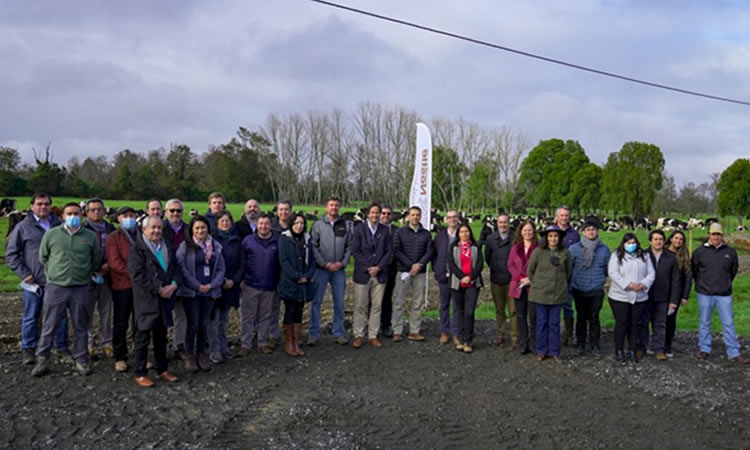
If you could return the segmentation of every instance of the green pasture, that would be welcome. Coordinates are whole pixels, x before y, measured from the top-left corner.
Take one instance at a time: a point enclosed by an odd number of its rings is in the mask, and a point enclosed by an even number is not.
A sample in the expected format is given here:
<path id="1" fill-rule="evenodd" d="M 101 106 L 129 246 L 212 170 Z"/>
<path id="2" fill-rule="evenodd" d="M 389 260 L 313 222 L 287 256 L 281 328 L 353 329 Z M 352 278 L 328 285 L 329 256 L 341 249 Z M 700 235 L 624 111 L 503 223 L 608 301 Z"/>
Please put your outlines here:
<path id="1" fill-rule="evenodd" d="M 750 275 L 739 275 L 734 283 L 734 310 L 735 324 L 738 334 L 745 336 L 750 335 Z M 690 297 L 688 305 L 681 307 L 679 312 L 678 327 L 683 330 L 696 330 L 698 325 L 698 309 L 694 291 Z M 0 292 L 11 292 L 18 291 L 19 280 L 4 262 L 4 257 L 0 266 Z M 477 308 L 477 319 L 494 319 L 495 315 L 494 305 L 489 301 L 484 301 Z M 118 208 L 125 205 L 145 209 L 145 200 L 105 200 L 106 206 Z M 614 233 L 601 232 L 601 240 L 612 249 L 617 246 L 625 231 Z M 601 313 L 602 325 L 606 327 L 614 327 L 614 319 L 606 300 Z M 324 212 L 323 205 L 294 205 L 294 211 L 316 212 L 320 217 Z M 185 202 L 185 214 L 194 208 L 203 214 L 207 209 L 207 202 Z M 696 248 L 707 233 L 703 230 L 695 230 L 692 236 L 692 248 Z M 4 247 L 8 223 L 7 219 L 3 218 L 0 221 L 0 243 Z M 241 216 L 244 204 L 232 203 L 227 206 L 236 218 Z M 53 206 L 60 206 L 71 201 L 77 202 L 82 199 L 57 197 L 53 199 Z M 643 247 L 648 245 L 648 232 L 639 229 L 636 234 Z M 17 208 L 27 209 L 29 197 L 17 197 Z M 472 225 L 473 233 L 478 239 L 482 224 L 475 221 Z M 716 314 L 711 328 L 716 332 L 721 331 L 721 326 Z M 725 226 L 735 226 L 736 218 L 721 220 Z M 261 204 L 262 211 L 271 211 L 273 204 Z M 437 310 L 425 311 L 426 316 L 437 317 Z M 355 207 L 343 207 L 341 212 L 357 210 Z M 353 262 L 346 270 L 350 274 L 353 266 Z M 690 232 L 685 232 L 690 241 L 691 237 Z"/>

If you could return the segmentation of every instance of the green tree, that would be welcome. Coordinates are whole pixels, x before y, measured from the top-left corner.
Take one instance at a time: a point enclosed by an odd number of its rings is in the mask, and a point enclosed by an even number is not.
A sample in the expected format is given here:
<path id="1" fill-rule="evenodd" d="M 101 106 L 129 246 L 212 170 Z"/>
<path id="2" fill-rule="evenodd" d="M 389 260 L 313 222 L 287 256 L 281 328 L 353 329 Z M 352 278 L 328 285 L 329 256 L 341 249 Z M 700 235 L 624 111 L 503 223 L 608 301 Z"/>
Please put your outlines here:
<path id="1" fill-rule="evenodd" d="M 718 204 L 719 214 L 724 215 L 731 214 L 736 215 L 740 224 L 743 224 L 743 216 L 750 216 L 750 160 L 746 159 L 738 159 L 721 173 L 718 184 Z"/>
<path id="2" fill-rule="evenodd" d="M 544 208 L 549 211 L 553 206 L 569 203 L 574 177 L 578 170 L 589 161 L 582 146 L 578 142 L 573 140 L 550 139 L 541 142 L 533 149 L 521 164 L 521 172 L 519 180 L 519 186 L 529 205 Z"/>
<path id="3" fill-rule="evenodd" d="M 608 208 L 637 216 L 644 216 L 652 211 L 656 194 L 662 187 L 662 174 L 664 169 L 665 161 L 658 146 L 651 144 L 635 142 L 626 142 L 619 152 L 611 153 L 604 167 L 603 186 L 603 201 Z"/>
<path id="4" fill-rule="evenodd" d="M 601 188 L 603 177 L 603 169 L 595 163 L 589 162 L 581 167 L 576 173 L 572 180 L 572 184 L 567 203 L 570 207 L 578 209 L 580 213 L 597 211 L 600 207 L 601 197 Z"/>
<path id="5" fill-rule="evenodd" d="M 38 153 L 34 149 L 34 156 L 37 165 L 27 182 L 28 189 L 34 192 L 46 192 L 54 195 L 57 193 L 64 193 L 63 187 L 64 187 L 66 175 L 66 169 L 53 162 L 49 143 L 43 152 Z"/>
<path id="6" fill-rule="evenodd" d="M 20 159 L 20 155 L 16 149 L 8 147 L 0 147 L 0 195 L 6 196 L 15 196 L 24 195 L 26 188 L 26 181 L 23 177 L 19 175 Z"/>
<path id="7" fill-rule="evenodd" d="M 461 183 L 465 169 L 456 151 L 451 148 L 436 145 L 433 149 L 432 192 L 432 203 L 434 208 L 439 209 L 444 209 L 456 205 L 456 200 L 461 191 Z"/>

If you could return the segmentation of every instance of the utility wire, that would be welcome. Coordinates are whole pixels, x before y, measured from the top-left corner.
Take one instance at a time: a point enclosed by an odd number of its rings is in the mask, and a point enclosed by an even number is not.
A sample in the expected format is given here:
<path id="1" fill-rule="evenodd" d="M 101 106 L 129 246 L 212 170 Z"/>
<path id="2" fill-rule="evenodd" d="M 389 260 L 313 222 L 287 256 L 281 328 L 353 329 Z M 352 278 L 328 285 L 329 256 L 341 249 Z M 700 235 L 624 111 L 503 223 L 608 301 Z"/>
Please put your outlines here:
<path id="1" fill-rule="evenodd" d="M 528 57 L 543 61 L 568 67 L 600 75 L 634 83 L 694 96 L 746 106 L 750 106 L 750 102 L 746 101 L 689 90 L 627 76 L 548 57 L 512 48 L 451 32 L 384 15 L 379 14 L 324 0 L 308 0 L 312 2 L 397 24 L 448 37 Z"/>

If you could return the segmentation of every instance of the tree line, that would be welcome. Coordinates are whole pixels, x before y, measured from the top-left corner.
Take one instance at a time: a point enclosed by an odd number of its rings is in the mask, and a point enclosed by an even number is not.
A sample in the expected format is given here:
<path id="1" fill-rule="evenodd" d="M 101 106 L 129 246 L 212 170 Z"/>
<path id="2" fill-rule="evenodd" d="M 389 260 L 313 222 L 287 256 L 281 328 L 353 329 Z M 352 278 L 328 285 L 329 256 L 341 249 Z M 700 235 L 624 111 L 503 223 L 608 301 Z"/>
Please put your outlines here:
<path id="1" fill-rule="evenodd" d="M 333 191 L 347 204 L 374 199 L 396 205 L 407 204 L 414 163 L 415 124 L 421 120 L 429 124 L 433 140 L 433 205 L 437 208 L 455 207 L 467 211 L 497 211 L 522 212 L 528 208 L 551 209 L 564 203 L 580 213 L 607 211 L 638 216 L 676 212 L 689 214 L 708 213 L 745 214 L 750 194 L 743 194 L 744 163 L 731 171 L 724 186 L 724 201 L 720 182 L 724 174 L 712 174 L 709 181 L 699 184 L 687 183 L 678 189 L 672 177 L 664 171 L 665 159 L 657 145 L 627 141 L 619 151 L 612 152 L 602 166 L 591 162 L 580 142 L 555 138 L 541 141 L 533 149 L 525 132 L 505 127 L 487 127 L 463 118 L 422 120 L 415 111 L 403 107 L 364 102 L 347 112 L 338 109 L 286 114 L 269 114 L 263 124 L 253 127 L 241 126 L 227 143 L 211 146 L 199 155 L 184 142 L 140 153 L 127 148 L 110 157 L 103 155 L 85 158 L 73 157 L 64 166 L 54 161 L 52 146 L 34 151 L 35 165 L 22 164 L 17 149 L 0 148 L 0 191 L 5 195 L 25 195 L 38 190 L 82 198 L 94 195 L 115 199 L 176 198 L 202 201 L 210 191 L 222 191 L 229 201 L 240 202 L 252 197 L 264 202 L 286 199 L 298 204 L 320 204 Z"/>

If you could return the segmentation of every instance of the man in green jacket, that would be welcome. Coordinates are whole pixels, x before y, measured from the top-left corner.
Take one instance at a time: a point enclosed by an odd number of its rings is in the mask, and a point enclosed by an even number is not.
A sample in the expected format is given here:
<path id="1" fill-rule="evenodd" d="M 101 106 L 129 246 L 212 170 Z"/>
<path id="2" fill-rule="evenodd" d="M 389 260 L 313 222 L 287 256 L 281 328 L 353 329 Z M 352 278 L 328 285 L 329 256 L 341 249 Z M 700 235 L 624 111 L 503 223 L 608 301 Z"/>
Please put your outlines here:
<path id="1" fill-rule="evenodd" d="M 88 286 L 94 272 L 101 263 L 101 252 L 96 233 L 81 227 L 81 207 L 76 203 L 67 203 L 63 210 L 63 225 L 51 229 L 43 236 L 39 252 L 40 261 L 45 267 L 45 275 L 47 279 L 47 288 L 44 294 L 44 308 L 41 337 L 37 350 L 37 364 L 32 371 L 32 376 L 42 376 L 48 372 L 50 351 L 59 320 L 69 308 L 75 332 L 75 340 L 72 355 L 76 363 L 76 370 L 83 375 L 91 374 L 87 349 L 88 336 L 87 332 L 90 316 L 88 297 Z"/>

